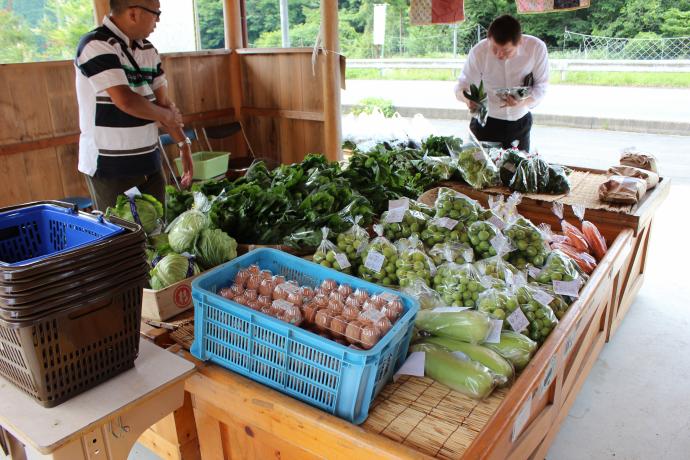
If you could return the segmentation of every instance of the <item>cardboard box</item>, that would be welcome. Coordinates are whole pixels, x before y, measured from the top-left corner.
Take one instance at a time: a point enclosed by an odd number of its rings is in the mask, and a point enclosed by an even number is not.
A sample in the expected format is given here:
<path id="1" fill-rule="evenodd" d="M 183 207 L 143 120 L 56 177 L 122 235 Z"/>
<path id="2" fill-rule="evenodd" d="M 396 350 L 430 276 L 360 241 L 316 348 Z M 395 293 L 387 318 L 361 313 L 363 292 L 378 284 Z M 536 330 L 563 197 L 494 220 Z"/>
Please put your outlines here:
<path id="1" fill-rule="evenodd" d="M 158 321 L 164 321 L 177 315 L 193 307 L 191 283 L 198 275 L 177 282 L 161 290 L 143 289 L 142 312 L 142 318 Z"/>

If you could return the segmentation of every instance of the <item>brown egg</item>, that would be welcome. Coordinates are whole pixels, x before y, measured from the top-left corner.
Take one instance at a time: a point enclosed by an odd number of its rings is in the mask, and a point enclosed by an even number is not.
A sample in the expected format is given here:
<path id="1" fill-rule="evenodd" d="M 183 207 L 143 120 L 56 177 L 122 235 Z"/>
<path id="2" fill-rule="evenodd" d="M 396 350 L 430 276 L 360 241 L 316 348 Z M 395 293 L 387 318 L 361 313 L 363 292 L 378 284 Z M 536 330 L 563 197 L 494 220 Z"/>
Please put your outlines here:
<path id="1" fill-rule="evenodd" d="M 241 270 L 236 274 L 235 279 L 235 284 L 244 288 L 245 285 L 250 275 L 248 271 L 244 270 Z"/>
<path id="2" fill-rule="evenodd" d="M 257 290 L 253 289 L 247 289 L 244 294 L 247 298 L 249 300 L 257 300 L 258 296 L 258 294 Z"/>
<path id="3" fill-rule="evenodd" d="M 375 304 L 378 309 L 382 308 L 387 302 L 381 295 L 375 295 L 371 297 L 371 301 Z"/>
<path id="4" fill-rule="evenodd" d="M 249 278 L 246 284 L 246 289 L 249 289 L 256 290 L 259 288 L 261 281 L 260 275 L 256 274 L 252 274 Z"/>
<path id="5" fill-rule="evenodd" d="M 329 293 L 330 293 L 335 290 L 338 286 L 337 282 L 331 279 L 325 279 L 321 284 L 321 289 Z"/>
<path id="6" fill-rule="evenodd" d="M 271 279 L 263 279 L 261 282 L 258 290 L 260 295 L 267 296 L 273 295 L 272 294 L 272 293 L 275 287 Z"/>
<path id="7" fill-rule="evenodd" d="M 362 305 L 354 296 L 350 295 L 346 300 L 345 302 L 345 306 L 353 307 L 359 309 Z"/>
<path id="8" fill-rule="evenodd" d="M 301 286 L 300 293 L 301 293 L 303 297 L 305 297 L 309 299 L 313 298 L 315 296 L 314 289 L 311 289 L 313 288 L 307 286 L 303 286 L 302 288 Z"/>
<path id="9" fill-rule="evenodd" d="M 302 296 L 299 292 L 289 293 L 286 300 L 292 304 L 297 306 L 301 306 L 303 304 L 303 300 Z"/>
<path id="10" fill-rule="evenodd" d="M 276 315 L 276 313 L 274 309 L 270 306 L 266 307 L 262 307 L 258 310 L 267 315 L 275 317 Z"/>
<path id="11" fill-rule="evenodd" d="M 234 299 L 235 295 L 232 290 L 231 288 L 222 288 L 218 293 L 219 295 L 223 297 L 231 300 Z"/>
<path id="12" fill-rule="evenodd" d="M 337 292 L 338 292 L 345 298 L 347 298 L 353 291 L 352 287 L 348 284 L 342 284 L 337 288 Z"/>
<path id="13" fill-rule="evenodd" d="M 380 334 L 382 338 L 392 327 L 391 321 L 386 317 L 384 316 L 374 322 L 375 327 L 380 331 Z"/>
<path id="14" fill-rule="evenodd" d="M 329 302 L 328 297 L 322 294 L 318 294 L 320 295 L 316 295 L 313 299 L 313 302 L 320 307 L 325 307 L 327 306 Z"/>
<path id="15" fill-rule="evenodd" d="M 345 300 L 347 298 L 337 291 L 332 291 L 329 296 L 329 300 L 333 301 L 337 301 L 343 303 Z"/>
<path id="16" fill-rule="evenodd" d="M 281 319 L 286 322 L 291 324 L 298 325 L 302 322 L 303 318 L 300 309 L 295 306 L 291 306 L 293 307 L 288 308 L 284 311 Z"/>
<path id="17" fill-rule="evenodd" d="M 365 290 L 361 289 L 356 289 L 353 293 L 353 294 L 358 301 L 362 304 L 367 300 L 369 299 L 369 295 Z"/>
<path id="18" fill-rule="evenodd" d="M 233 293 L 236 297 L 244 293 L 245 292 L 245 288 L 242 285 L 236 284 L 232 286 L 231 289 Z"/>
<path id="19" fill-rule="evenodd" d="M 270 296 L 263 295 L 259 295 L 258 299 L 257 300 L 258 304 L 262 307 L 269 306 L 271 306 L 272 300 Z"/>
<path id="20" fill-rule="evenodd" d="M 260 272 L 261 271 L 259 266 L 255 264 L 251 264 L 247 269 L 250 274 L 253 274 L 258 275 Z"/>
<path id="21" fill-rule="evenodd" d="M 321 309 L 316 312 L 314 324 L 315 323 L 316 329 L 322 332 L 330 329 L 332 321 L 332 316 L 326 309 Z"/>
<path id="22" fill-rule="evenodd" d="M 362 311 L 366 311 L 370 310 L 377 311 L 381 308 L 376 304 L 376 302 L 371 299 L 366 301 L 365 301 L 363 305 L 362 306 Z"/>
<path id="23" fill-rule="evenodd" d="M 333 334 L 336 339 L 343 339 L 348 325 L 348 321 L 342 316 L 337 316 L 331 320 L 330 326 L 330 330 Z"/>
<path id="24" fill-rule="evenodd" d="M 358 321 L 351 321 L 347 326 L 345 333 L 346 338 L 349 343 L 354 344 L 358 343 L 360 340 L 362 329 L 362 324 Z"/>
<path id="25" fill-rule="evenodd" d="M 272 275 L 271 271 L 267 270 L 262 270 L 260 273 L 261 279 L 264 280 L 268 280 L 272 279 Z"/>
<path id="26" fill-rule="evenodd" d="M 342 314 L 346 319 L 350 321 L 355 320 L 359 317 L 360 311 L 358 308 L 354 307 L 345 307 L 343 310 Z"/>
<path id="27" fill-rule="evenodd" d="M 275 300 L 286 300 L 289 294 L 288 293 L 283 286 L 283 284 L 276 286 L 273 291 L 272 298 Z"/>
<path id="28" fill-rule="evenodd" d="M 276 275 L 273 278 L 273 280 L 277 286 L 278 285 L 285 283 L 286 281 L 285 277 L 280 275 Z"/>
<path id="29" fill-rule="evenodd" d="M 238 303 L 243 305 L 247 305 L 247 303 L 249 300 L 244 293 L 235 297 L 234 301 Z"/>
<path id="30" fill-rule="evenodd" d="M 330 300 L 327 305 L 327 307 L 330 313 L 334 316 L 340 315 L 343 311 L 345 307 L 343 303 L 336 300 Z"/>
<path id="31" fill-rule="evenodd" d="M 318 310 L 317 306 L 312 302 L 307 304 L 303 305 L 302 309 L 302 313 L 305 321 L 309 323 L 314 323 L 315 321 L 316 314 Z"/>
<path id="32" fill-rule="evenodd" d="M 395 300 L 388 303 L 385 308 L 386 310 L 386 316 L 393 322 L 397 321 L 398 318 L 403 315 L 404 309 L 401 300 Z"/>
<path id="33" fill-rule="evenodd" d="M 361 345 L 364 349 L 369 349 L 375 346 L 378 342 L 381 336 L 381 332 L 373 325 L 367 325 L 361 329 L 360 341 Z"/>
<path id="34" fill-rule="evenodd" d="M 257 300 L 250 300 L 247 302 L 247 306 L 252 309 L 254 310 L 258 310 L 261 308 Z"/>

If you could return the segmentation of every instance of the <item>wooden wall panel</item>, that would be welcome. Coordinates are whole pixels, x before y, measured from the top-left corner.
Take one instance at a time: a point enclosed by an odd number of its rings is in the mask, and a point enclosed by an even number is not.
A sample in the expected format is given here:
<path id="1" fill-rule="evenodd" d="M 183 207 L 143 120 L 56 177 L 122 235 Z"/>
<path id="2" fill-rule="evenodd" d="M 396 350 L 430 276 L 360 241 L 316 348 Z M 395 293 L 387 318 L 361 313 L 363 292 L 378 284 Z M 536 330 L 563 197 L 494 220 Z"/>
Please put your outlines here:
<path id="1" fill-rule="evenodd" d="M 75 83 L 75 69 L 73 65 L 52 66 L 50 73 L 44 73 L 44 81 L 48 98 L 48 103 L 53 129 L 53 134 L 59 135 L 70 134 L 79 131 L 79 122 Z"/>
<path id="2" fill-rule="evenodd" d="M 30 183 L 26 180 L 27 173 L 24 157 L 30 154 L 16 154 L 0 157 L 0 181 L 3 185 L 3 193 L 0 193 L 0 206 L 7 206 L 30 201 L 32 196 Z"/>
<path id="3" fill-rule="evenodd" d="M 44 83 L 45 79 L 54 66 L 42 66 L 35 64 L 29 64 L 32 68 L 28 69 L 19 65 L 7 66 L 7 83 L 10 89 L 10 97 L 13 117 L 19 122 L 14 133 L 9 137 L 13 141 L 31 140 L 52 135 L 53 131 L 50 113 L 47 107 L 48 96 L 46 87 Z"/>
<path id="4" fill-rule="evenodd" d="M 50 148 L 33 152 L 24 156 L 24 160 L 27 174 L 23 179 L 28 181 L 31 188 L 31 201 L 39 200 L 58 199 L 66 196 L 63 189 L 60 165 L 58 159 L 55 148 Z"/>
<path id="5" fill-rule="evenodd" d="M 73 196 L 89 196 L 88 190 L 84 176 L 77 171 L 78 163 L 78 144 L 71 144 L 62 146 L 56 147 L 59 169 L 62 181 L 63 193 L 62 197 Z"/>

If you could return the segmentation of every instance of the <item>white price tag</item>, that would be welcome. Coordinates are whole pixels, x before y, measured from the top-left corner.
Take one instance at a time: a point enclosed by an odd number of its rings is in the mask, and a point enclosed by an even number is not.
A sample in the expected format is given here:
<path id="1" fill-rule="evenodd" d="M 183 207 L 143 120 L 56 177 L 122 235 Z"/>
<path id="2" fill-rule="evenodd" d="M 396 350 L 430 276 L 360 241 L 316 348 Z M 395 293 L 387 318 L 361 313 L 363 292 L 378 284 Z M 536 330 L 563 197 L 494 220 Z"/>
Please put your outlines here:
<path id="1" fill-rule="evenodd" d="M 133 199 L 136 197 L 141 196 L 141 193 L 137 186 L 131 188 L 124 192 L 124 193 L 128 198 Z"/>
<path id="2" fill-rule="evenodd" d="M 550 304 L 554 299 L 554 297 L 545 292 L 541 290 L 537 290 L 533 295 L 534 299 L 541 304 L 545 306 L 549 306 Z"/>
<path id="3" fill-rule="evenodd" d="M 409 199 L 407 198 L 400 198 L 402 199 L 394 200 L 389 200 L 389 204 L 388 209 L 390 211 L 394 209 L 399 209 L 401 208 L 406 210 L 409 209 Z"/>
<path id="4" fill-rule="evenodd" d="M 580 281 L 578 279 L 571 281 L 562 281 L 554 280 L 553 283 L 554 292 L 557 294 L 564 295 L 577 298 L 579 295 Z"/>
<path id="5" fill-rule="evenodd" d="M 489 219 L 490 220 L 488 221 L 501 230 L 503 230 L 506 226 L 505 222 L 497 216 L 496 215 L 492 215 Z"/>
<path id="6" fill-rule="evenodd" d="M 530 417 L 531 413 L 532 396 L 531 394 L 525 402 L 522 408 L 518 414 L 514 423 L 511 437 L 513 443 L 518 438 Z"/>
<path id="7" fill-rule="evenodd" d="M 404 215 L 407 210 L 404 208 L 396 208 L 389 211 L 386 216 L 385 223 L 398 223 L 402 222 Z"/>
<path id="8" fill-rule="evenodd" d="M 506 237 L 501 234 L 496 234 L 490 241 L 491 245 L 498 254 L 505 254 L 508 250 L 509 241 Z"/>
<path id="9" fill-rule="evenodd" d="M 425 359 L 425 352 L 412 352 L 408 357 L 404 364 L 401 367 L 394 375 L 393 380 L 395 381 L 402 375 L 408 375 L 420 377 L 424 377 Z"/>
<path id="10" fill-rule="evenodd" d="M 503 325 L 503 320 L 491 318 L 491 328 L 488 336 L 484 343 L 500 343 L 500 335 Z"/>
<path id="11" fill-rule="evenodd" d="M 341 269 L 345 269 L 351 267 L 351 265 L 346 255 L 342 253 L 335 253 L 335 258 Z"/>
<path id="12" fill-rule="evenodd" d="M 436 219 L 434 223 L 438 226 L 450 230 L 452 230 L 458 225 L 459 221 L 450 218 L 444 217 Z"/>
<path id="13" fill-rule="evenodd" d="M 477 161 L 483 161 L 485 157 L 484 152 L 483 154 L 482 150 L 478 150 L 473 153 L 473 158 Z"/>
<path id="14" fill-rule="evenodd" d="M 373 250 L 369 252 L 365 261 L 365 267 L 371 270 L 376 273 L 380 272 L 386 257 L 382 254 Z"/>
<path id="15" fill-rule="evenodd" d="M 540 275 L 541 271 L 541 269 L 537 267 L 531 266 L 528 268 L 528 272 L 529 276 L 535 279 Z"/>
<path id="16" fill-rule="evenodd" d="M 520 308 L 517 308 L 512 314 L 508 316 L 507 320 L 514 332 L 521 332 L 526 329 L 529 325 L 529 321 Z"/>
<path id="17" fill-rule="evenodd" d="M 504 280 L 505 282 L 509 287 L 514 285 L 514 276 L 512 272 L 509 269 L 505 268 L 504 271 Z"/>
<path id="18" fill-rule="evenodd" d="M 469 307 L 461 307 L 447 306 L 443 306 L 441 307 L 437 307 L 431 310 L 431 312 L 438 313 L 448 313 L 461 312 L 469 309 Z"/>
<path id="19" fill-rule="evenodd" d="M 470 263 L 472 262 L 474 258 L 474 254 L 473 250 L 469 249 L 466 249 L 463 253 L 463 257 L 464 261 Z"/>

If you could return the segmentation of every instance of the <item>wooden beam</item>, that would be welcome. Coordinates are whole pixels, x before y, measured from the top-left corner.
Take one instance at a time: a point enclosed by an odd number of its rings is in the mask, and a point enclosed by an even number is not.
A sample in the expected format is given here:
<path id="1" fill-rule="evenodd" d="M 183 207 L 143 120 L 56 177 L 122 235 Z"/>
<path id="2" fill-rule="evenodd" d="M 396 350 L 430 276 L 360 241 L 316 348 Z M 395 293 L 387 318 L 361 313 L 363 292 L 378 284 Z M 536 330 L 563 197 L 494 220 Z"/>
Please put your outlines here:
<path id="1" fill-rule="evenodd" d="M 325 156 L 330 160 L 342 160 L 341 137 L 341 112 L 340 89 L 340 65 L 338 27 L 338 0 L 322 0 L 321 9 L 323 40 L 323 45 L 326 55 L 322 57 L 323 69 L 324 116 Z"/>
<path id="2" fill-rule="evenodd" d="M 242 10 L 240 0 L 224 0 L 225 47 L 232 50 L 236 50 L 243 47 L 242 18 Z M 230 86 L 230 92 L 236 119 L 242 121 L 241 107 L 242 107 L 242 65 L 240 57 L 235 51 L 230 56 L 229 66 Z"/>
<path id="3" fill-rule="evenodd" d="M 109 14 L 110 10 L 109 4 L 109 0 L 93 0 L 94 8 L 94 17 L 96 25 L 101 25 L 103 18 Z"/>
<path id="4" fill-rule="evenodd" d="M 324 114 L 320 112 L 299 111 L 293 110 L 274 109 L 250 107 L 242 107 L 242 112 L 244 115 L 261 116 L 275 118 L 283 118 L 299 120 L 316 121 L 324 122 Z"/>

